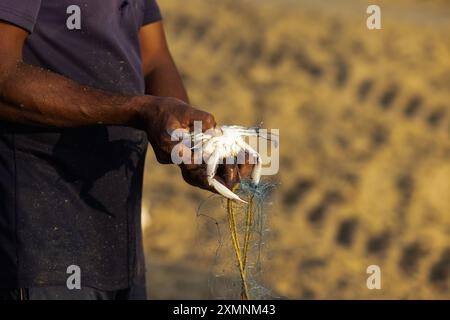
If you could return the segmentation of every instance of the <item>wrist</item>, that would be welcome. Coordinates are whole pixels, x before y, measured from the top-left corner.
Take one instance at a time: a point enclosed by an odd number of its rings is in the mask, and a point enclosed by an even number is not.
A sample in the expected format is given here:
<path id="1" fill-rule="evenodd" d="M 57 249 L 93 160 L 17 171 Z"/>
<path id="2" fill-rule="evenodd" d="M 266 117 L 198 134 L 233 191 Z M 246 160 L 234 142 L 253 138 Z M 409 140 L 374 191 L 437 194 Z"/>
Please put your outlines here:
<path id="1" fill-rule="evenodd" d="M 157 102 L 158 97 L 146 95 L 142 96 L 136 96 L 132 98 L 126 108 L 127 117 L 128 121 L 127 125 L 136 129 L 142 130 L 146 130 L 149 124 L 155 117 L 157 110 L 158 103 Z"/>

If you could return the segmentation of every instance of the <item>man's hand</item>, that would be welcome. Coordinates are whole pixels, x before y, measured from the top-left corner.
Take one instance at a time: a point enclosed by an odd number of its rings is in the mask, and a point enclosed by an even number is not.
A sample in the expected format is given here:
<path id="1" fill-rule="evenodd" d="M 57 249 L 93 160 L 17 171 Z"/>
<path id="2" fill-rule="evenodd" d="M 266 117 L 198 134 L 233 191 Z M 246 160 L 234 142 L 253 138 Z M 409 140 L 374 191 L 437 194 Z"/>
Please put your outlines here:
<path id="1" fill-rule="evenodd" d="M 149 96 L 124 96 L 110 93 L 81 85 L 61 75 L 26 64 L 22 60 L 23 43 L 28 35 L 26 31 L 13 25 L 0 22 L 0 120 L 37 126 L 68 128 L 96 125 L 113 125 L 137 127 L 146 131 L 159 161 L 163 163 L 170 163 L 172 147 L 178 142 L 171 141 L 170 132 L 176 129 L 192 129 L 194 121 L 203 121 L 203 131 L 215 126 L 215 121 L 212 115 L 196 109 L 178 99 Z M 211 190 L 206 179 L 206 169 L 204 165 L 181 165 L 182 173 L 185 180 L 192 185 Z M 235 166 L 220 166 L 217 179 L 231 188 L 239 179 L 239 168 Z M 173 81 L 168 81 L 163 87 L 172 87 Z M 246 169 L 242 167 L 241 176 L 245 173 Z M 165 95 L 162 89 L 157 94 Z M 180 98 L 185 94 L 179 93 Z"/>
<path id="2" fill-rule="evenodd" d="M 158 161 L 164 164 L 172 163 L 171 156 L 174 147 L 178 145 L 180 141 L 172 141 L 171 132 L 181 129 L 185 129 L 187 133 L 193 131 L 195 121 L 200 121 L 202 125 L 202 130 L 206 131 L 216 126 L 216 122 L 213 116 L 209 113 L 202 111 L 191 106 L 178 99 L 172 98 L 151 97 L 140 109 L 140 127 L 146 131 Z M 242 165 L 220 165 L 216 178 L 230 189 L 238 183 L 241 177 L 245 177 L 249 175 L 253 165 L 246 164 Z M 207 181 L 206 165 L 204 164 L 181 164 L 180 167 L 184 180 L 191 185 L 216 192 L 209 185 Z"/>
<path id="3" fill-rule="evenodd" d="M 172 163 L 171 156 L 172 150 L 179 142 L 171 140 L 171 133 L 176 130 L 184 129 L 188 132 L 193 130 L 194 126 L 194 121 L 200 121 L 202 124 L 202 130 L 205 131 L 215 127 L 216 123 L 214 117 L 208 113 L 197 109 L 182 101 L 175 98 L 147 97 L 149 103 L 143 105 L 140 109 L 140 128 L 146 131 L 150 142 L 154 150 L 157 159 L 160 163 L 167 164 Z"/>
<path id="4" fill-rule="evenodd" d="M 189 102 L 182 80 L 169 51 L 162 22 L 158 22 L 146 26 L 141 29 L 140 36 L 143 64 L 143 70 L 146 82 L 146 94 L 165 97 L 176 97 L 185 102 Z M 203 121 L 203 132 L 215 126 L 214 118 L 208 113 L 193 108 L 174 98 L 160 102 L 165 109 L 160 114 L 161 119 L 166 117 L 166 121 L 156 123 L 152 128 L 158 132 L 149 133 L 149 139 L 152 143 L 158 160 L 163 163 L 170 161 L 170 151 L 174 145 L 167 133 L 174 129 L 182 128 L 192 129 L 193 121 Z M 218 169 L 216 179 L 231 189 L 239 181 L 239 177 L 247 177 L 251 171 L 252 165 L 246 164 L 242 165 L 221 165 Z M 206 165 L 182 164 L 180 167 L 184 178 L 189 184 L 213 191 L 206 181 Z M 164 128 L 164 123 L 169 123 L 168 127 Z"/>

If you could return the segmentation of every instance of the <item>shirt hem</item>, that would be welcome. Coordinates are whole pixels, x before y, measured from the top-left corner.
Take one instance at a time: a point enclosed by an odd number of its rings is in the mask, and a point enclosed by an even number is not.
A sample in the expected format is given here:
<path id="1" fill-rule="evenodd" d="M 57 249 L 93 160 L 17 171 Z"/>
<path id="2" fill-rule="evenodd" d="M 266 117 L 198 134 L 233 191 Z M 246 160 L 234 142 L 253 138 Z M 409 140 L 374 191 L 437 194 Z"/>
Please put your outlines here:
<path id="1" fill-rule="evenodd" d="M 13 24 L 29 32 L 33 32 L 34 28 L 35 21 L 34 21 L 33 17 L 24 14 L 7 7 L 0 5 L 0 20 L 2 20 Z"/>

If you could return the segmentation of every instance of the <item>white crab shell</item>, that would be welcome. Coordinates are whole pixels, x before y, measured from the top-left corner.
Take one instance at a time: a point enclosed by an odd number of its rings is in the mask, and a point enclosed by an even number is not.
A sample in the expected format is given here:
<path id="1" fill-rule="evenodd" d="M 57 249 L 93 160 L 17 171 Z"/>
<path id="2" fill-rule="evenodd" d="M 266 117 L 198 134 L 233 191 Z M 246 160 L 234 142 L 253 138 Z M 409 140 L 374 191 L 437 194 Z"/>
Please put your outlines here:
<path id="1" fill-rule="evenodd" d="M 258 129 L 252 128 L 246 128 L 238 126 L 222 126 L 209 133 L 201 133 L 192 135 L 194 142 L 194 148 L 201 148 L 205 160 L 207 165 L 207 174 L 208 182 L 214 189 L 227 198 L 243 202 L 246 202 L 214 178 L 219 164 L 223 163 L 224 159 L 237 157 L 241 153 L 247 153 L 256 160 L 252 173 L 252 180 L 254 184 L 258 184 L 260 180 L 262 163 L 259 153 L 253 149 L 250 145 L 245 142 L 244 137 L 249 136 L 259 136 Z"/>

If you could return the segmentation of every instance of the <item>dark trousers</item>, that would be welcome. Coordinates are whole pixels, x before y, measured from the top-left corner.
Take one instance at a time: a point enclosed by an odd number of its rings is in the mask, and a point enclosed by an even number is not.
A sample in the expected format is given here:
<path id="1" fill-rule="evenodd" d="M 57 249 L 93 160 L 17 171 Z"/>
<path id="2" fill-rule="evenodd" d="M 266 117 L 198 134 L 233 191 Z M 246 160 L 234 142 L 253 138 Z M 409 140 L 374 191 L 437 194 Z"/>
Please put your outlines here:
<path id="1" fill-rule="evenodd" d="M 92 288 L 86 287 L 79 289 L 70 290 L 65 287 L 43 287 L 41 288 L 13 289 L 4 289 L 0 288 L 0 300 L 18 300 L 16 301 L 25 300 L 145 300 L 146 298 L 145 288 L 132 288 L 113 291 L 104 291 Z"/>

